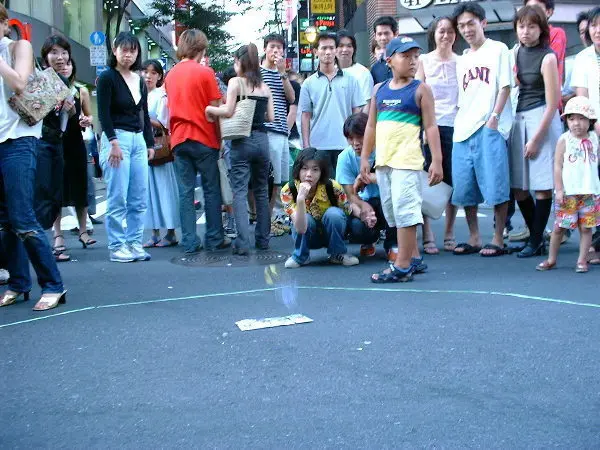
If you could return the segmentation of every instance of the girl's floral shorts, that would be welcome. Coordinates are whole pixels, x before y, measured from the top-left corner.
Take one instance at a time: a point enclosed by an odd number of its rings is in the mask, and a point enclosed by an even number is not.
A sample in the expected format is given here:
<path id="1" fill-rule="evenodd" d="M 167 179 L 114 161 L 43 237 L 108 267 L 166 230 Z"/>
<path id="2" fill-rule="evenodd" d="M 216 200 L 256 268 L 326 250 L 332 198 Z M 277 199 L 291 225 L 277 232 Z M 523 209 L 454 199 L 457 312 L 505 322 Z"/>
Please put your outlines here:
<path id="1" fill-rule="evenodd" d="M 555 223 L 555 228 L 576 229 L 580 225 L 585 228 L 592 228 L 600 225 L 600 196 L 590 195 L 574 195 L 572 196 L 566 196 L 563 205 L 556 205 L 555 214 L 556 218 Z"/>

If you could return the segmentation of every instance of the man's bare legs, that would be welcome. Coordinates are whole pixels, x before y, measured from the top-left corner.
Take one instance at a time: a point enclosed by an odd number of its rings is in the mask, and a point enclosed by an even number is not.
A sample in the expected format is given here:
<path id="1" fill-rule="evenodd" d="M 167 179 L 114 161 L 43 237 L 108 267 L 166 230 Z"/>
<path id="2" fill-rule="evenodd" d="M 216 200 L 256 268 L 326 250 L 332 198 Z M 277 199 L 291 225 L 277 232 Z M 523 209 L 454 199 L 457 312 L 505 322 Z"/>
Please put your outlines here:
<path id="1" fill-rule="evenodd" d="M 481 247 L 482 243 L 479 232 L 477 212 L 478 210 L 478 206 L 465 206 L 464 208 L 470 237 L 467 243 L 473 247 Z M 464 248 L 457 248 L 455 251 L 457 254 L 464 253 Z"/>
<path id="2" fill-rule="evenodd" d="M 497 246 L 503 249 L 504 245 L 503 231 L 504 229 L 508 211 L 508 202 L 504 202 L 504 203 L 494 206 L 495 222 L 495 229 L 494 236 L 492 240 L 492 244 Z M 482 249 L 481 252 L 482 255 L 491 255 L 498 252 L 497 250 L 491 249 Z"/>

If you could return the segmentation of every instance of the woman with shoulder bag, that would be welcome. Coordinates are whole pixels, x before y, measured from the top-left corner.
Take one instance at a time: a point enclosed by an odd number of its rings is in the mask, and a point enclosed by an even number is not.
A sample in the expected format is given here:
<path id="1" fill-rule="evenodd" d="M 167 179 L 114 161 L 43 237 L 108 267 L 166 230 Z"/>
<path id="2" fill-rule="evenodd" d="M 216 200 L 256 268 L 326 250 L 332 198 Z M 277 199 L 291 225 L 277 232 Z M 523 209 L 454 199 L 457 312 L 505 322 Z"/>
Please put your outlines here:
<path id="1" fill-rule="evenodd" d="M 148 192 L 148 161 L 154 157 L 154 139 L 148 111 L 147 90 L 141 76 L 135 72 L 141 68 L 141 47 L 137 38 L 131 33 L 121 31 L 114 41 L 109 64 L 111 68 L 100 75 L 97 86 L 99 119 L 103 130 L 100 159 L 107 187 L 107 204 L 106 225 L 110 255 L 110 261 L 124 263 L 139 261 L 148 261 L 151 257 L 143 248 L 142 242 Z M 123 225 L 125 219 L 127 223 L 126 229 Z"/>
<path id="2" fill-rule="evenodd" d="M 36 176 L 37 154 L 37 139 L 41 136 L 42 122 L 29 127 L 14 110 L 9 107 L 8 100 L 12 95 L 23 92 L 34 69 L 32 48 L 29 42 L 22 40 L 15 42 L 5 37 L 9 29 L 7 10 L 0 3 L 0 97 L 0 186 L 0 234 L 1 250 L 7 257 L 7 268 L 10 273 L 7 290 L 0 297 L 0 306 L 8 306 L 21 299 L 28 300 L 32 282 L 29 269 L 29 261 L 31 261 L 42 290 L 42 296 L 33 310 L 48 310 L 66 301 L 66 295 L 60 274 L 47 239 L 36 217 L 34 210 L 34 189 Z"/>
<path id="3" fill-rule="evenodd" d="M 233 248 L 234 253 L 246 256 L 249 252 L 249 217 L 247 207 L 248 182 L 251 182 L 256 205 L 257 219 L 255 231 L 255 247 L 260 250 L 269 249 L 270 229 L 270 218 L 268 194 L 268 183 L 270 155 L 264 122 L 272 122 L 274 118 L 274 107 L 272 93 L 268 86 L 262 81 L 257 48 L 254 44 L 242 45 L 234 54 L 234 67 L 238 76 L 231 79 L 228 84 L 226 104 L 219 106 L 207 106 L 205 111 L 208 120 L 213 122 L 217 118 L 231 118 L 236 111 L 236 105 L 246 98 L 256 102 L 253 116 L 245 119 L 252 122 L 250 136 L 232 140 L 230 155 L 231 167 L 230 176 L 233 194 L 233 205 L 235 220 L 237 227 L 237 236 Z"/>
<path id="4" fill-rule="evenodd" d="M 176 176 L 173 163 L 174 159 L 170 148 L 168 136 L 168 112 L 166 92 L 162 87 L 164 76 L 162 65 L 156 60 L 146 60 L 142 66 L 142 73 L 148 92 L 148 112 L 153 129 L 156 143 L 155 149 L 156 153 L 154 159 L 150 161 L 148 180 L 148 207 L 145 220 L 145 227 L 153 230 L 150 240 L 144 244 L 144 248 L 174 246 L 178 244 L 175 231 L 180 225 L 179 214 L 179 200 Z M 161 239 L 160 235 L 160 228 L 167 229 L 166 235 Z"/>

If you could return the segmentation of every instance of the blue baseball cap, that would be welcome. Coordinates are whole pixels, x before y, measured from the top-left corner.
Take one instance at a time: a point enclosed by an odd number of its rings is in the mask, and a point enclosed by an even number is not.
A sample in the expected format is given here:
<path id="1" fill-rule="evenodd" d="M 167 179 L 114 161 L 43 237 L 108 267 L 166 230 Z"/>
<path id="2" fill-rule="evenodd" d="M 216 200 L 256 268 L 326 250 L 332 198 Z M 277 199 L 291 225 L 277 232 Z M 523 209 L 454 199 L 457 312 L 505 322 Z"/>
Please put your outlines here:
<path id="1" fill-rule="evenodd" d="M 386 48 L 386 56 L 389 57 L 393 56 L 394 53 L 402 53 L 406 52 L 411 49 L 416 48 L 422 50 L 418 43 L 412 38 L 408 36 L 399 36 L 390 41 Z"/>

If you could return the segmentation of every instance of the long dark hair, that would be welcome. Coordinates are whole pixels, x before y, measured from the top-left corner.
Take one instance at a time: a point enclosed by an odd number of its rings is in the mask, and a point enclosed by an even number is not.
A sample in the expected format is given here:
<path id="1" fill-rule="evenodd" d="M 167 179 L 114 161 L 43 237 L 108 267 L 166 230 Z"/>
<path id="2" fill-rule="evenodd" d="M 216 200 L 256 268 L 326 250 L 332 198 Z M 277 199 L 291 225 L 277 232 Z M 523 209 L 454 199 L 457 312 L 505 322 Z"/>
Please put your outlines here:
<path id="1" fill-rule="evenodd" d="M 517 27 L 520 22 L 530 22 L 538 26 L 540 30 L 539 44 L 545 47 L 549 46 L 550 35 L 550 31 L 548 22 L 545 13 L 540 6 L 534 5 L 527 5 L 518 10 L 514 18 L 513 24 L 515 32 L 517 31 Z"/>
<path id="2" fill-rule="evenodd" d="M 252 89 L 259 87 L 262 83 L 262 77 L 260 71 L 260 64 L 258 56 L 258 51 L 256 45 L 252 43 L 242 46 L 235 51 L 234 56 L 239 62 L 241 71 L 241 76 L 245 78 Z"/>
<path id="3" fill-rule="evenodd" d="M 316 148 L 308 147 L 300 151 L 294 163 L 292 171 L 292 176 L 294 180 L 300 180 L 300 172 L 305 163 L 311 160 L 315 160 L 319 166 L 321 173 L 318 183 L 325 184 L 330 177 L 329 168 L 329 163 Z"/>

